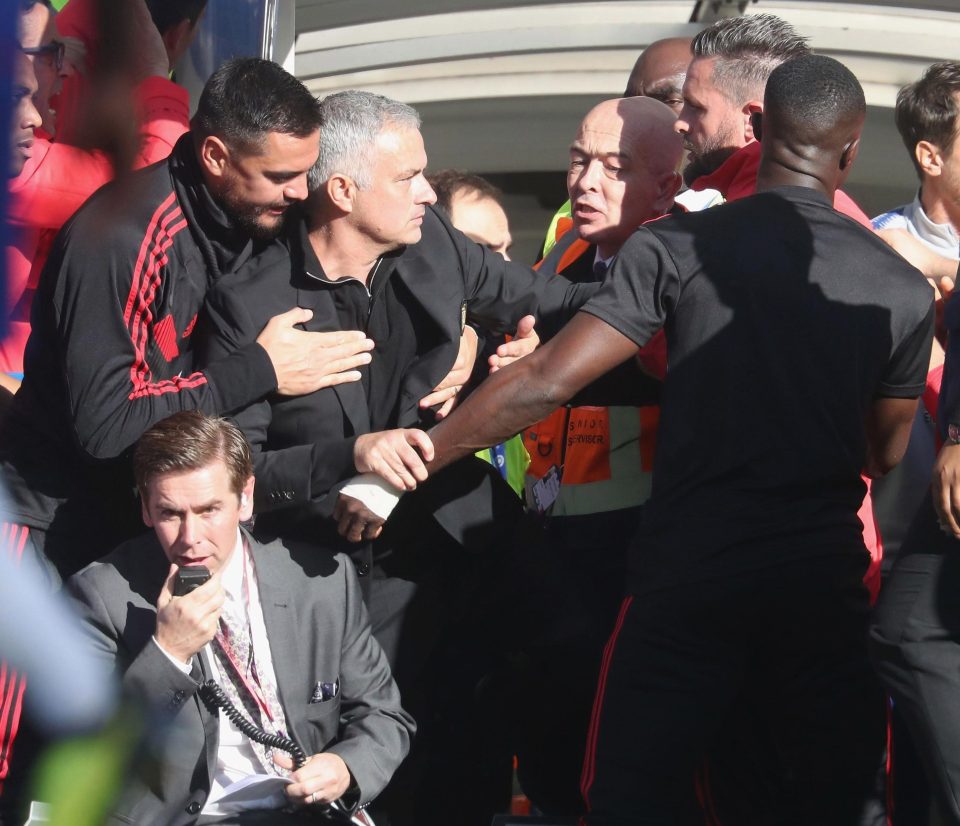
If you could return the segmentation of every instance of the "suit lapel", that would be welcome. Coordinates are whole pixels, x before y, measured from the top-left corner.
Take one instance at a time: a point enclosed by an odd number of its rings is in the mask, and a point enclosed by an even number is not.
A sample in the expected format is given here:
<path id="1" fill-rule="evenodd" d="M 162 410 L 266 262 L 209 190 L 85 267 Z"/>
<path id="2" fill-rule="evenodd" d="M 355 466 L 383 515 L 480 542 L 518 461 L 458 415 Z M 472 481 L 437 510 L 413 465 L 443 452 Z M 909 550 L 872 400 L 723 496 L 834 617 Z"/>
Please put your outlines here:
<path id="1" fill-rule="evenodd" d="M 464 305 L 464 288 L 462 276 L 455 272 L 444 278 L 433 277 L 434 269 L 421 263 L 419 251 L 414 257 L 401 256 L 396 263 L 396 269 L 391 277 L 400 279 L 442 333 L 442 344 L 425 353 L 418 345 L 418 362 L 406 375 L 402 384 L 398 418 L 400 422 L 415 421 L 418 415 L 418 402 L 434 388 L 449 372 L 457 356 L 462 328 Z"/>
<path id="2" fill-rule="evenodd" d="M 211 787 L 216 771 L 219 746 L 219 739 L 220 719 L 219 714 L 213 714 L 208 710 L 198 691 L 195 695 L 195 700 L 204 730 L 205 753 L 208 776 L 207 781 L 207 789 Z M 205 658 L 206 652 L 202 651 L 196 658 L 191 676 L 200 682 L 206 682 L 211 676 L 207 669 Z"/>
<path id="3" fill-rule="evenodd" d="M 280 567 L 266 562 L 265 557 L 279 550 L 278 540 L 263 546 L 244 531 L 254 562 L 261 605 L 277 686 L 279 699 L 291 731 L 295 729 L 295 721 L 291 719 L 291 712 L 302 707 L 309 698 L 296 696 L 305 690 L 303 683 L 304 664 L 299 661 L 297 641 L 302 634 L 311 632 L 307 629 L 296 629 L 294 608 L 290 603 L 289 590 L 283 581 Z"/>
<path id="4" fill-rule="evenodd" d="M 336 385 L 332 388 L 340 403 L 346 417 L 350 423 L 355 434 L 364 434 L 370 431 L 370 415 L 366 397 L 361 381 L 354 381 Z"/>
<path id="5" fill-rule="evenodd" d="M 433 271 L 428 267 L 418 267 L 420 256 L 419 251 L 416 257 L 407 258 L 403 256 L 396 261 L 396 270 L 393 276 L 401 279 L 426 312 L 450 340 L 458 341 L 460 337 L 462 320 L 460 312 L 464 297 L 464 287 L 462 277 L 457 273 L 451 273 L 448 278 L 439 279 L 428 277 Z"/>

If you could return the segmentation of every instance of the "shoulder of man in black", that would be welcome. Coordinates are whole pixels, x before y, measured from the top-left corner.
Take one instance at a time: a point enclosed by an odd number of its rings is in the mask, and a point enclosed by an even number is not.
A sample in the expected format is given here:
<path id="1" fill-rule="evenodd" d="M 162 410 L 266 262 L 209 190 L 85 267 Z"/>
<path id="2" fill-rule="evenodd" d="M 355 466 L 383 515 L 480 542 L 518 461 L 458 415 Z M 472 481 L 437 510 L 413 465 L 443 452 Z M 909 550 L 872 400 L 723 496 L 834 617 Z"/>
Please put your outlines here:
<path id="1" fill-rule="evenodd" d="M 398 251 L 398 262 L 411 262 L 424 258 L 432 266 L 441 262 L 443 266 L 448 266 L 450 262 L 445 256 L 451 254 L 456 256 L 461 282 L 464 270 L 466 245 L 476 244 L 453 226 L 448 217 L 442 210 L 431 205 L 426 207 L 421 228 L 421 237 L 419 241 Z"/>
<path id="2" fill-rule="evenodd" d="M 869 314 L 858 316 L 862 325 L 870 318 L 876 357 L 894 364 L 904 346 L 918 351 L 917 365 L 932 314 L 933 293 L 926 279 L 868 228 L 836 210 L 825 194 L 809 188 L 778 187 L 696 214 L 690 214 L 652 223 L 646 227 L 675 263 L 679 279 L 677 297 L 701 274 L 723 303 L 740 306 L 742 285 L 762 286 L 771 277 L 782 278 L 773 292 L 766 292 L 763 307 L 784 314 L 800 308 L 792 302 L 818 297 L 838 307 L 861 308 Z M 893 349 L 884 355 L 881 340 Z"/>

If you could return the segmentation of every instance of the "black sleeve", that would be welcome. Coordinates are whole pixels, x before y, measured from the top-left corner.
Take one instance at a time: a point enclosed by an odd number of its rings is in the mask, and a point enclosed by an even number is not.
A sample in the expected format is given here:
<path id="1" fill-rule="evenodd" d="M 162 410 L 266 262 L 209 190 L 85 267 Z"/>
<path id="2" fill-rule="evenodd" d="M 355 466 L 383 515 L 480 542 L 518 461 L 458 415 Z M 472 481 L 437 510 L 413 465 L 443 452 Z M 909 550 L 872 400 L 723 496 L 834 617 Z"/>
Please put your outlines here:
<path id="1" fill-rule="evenodd" d="M 626 242 L 612 263 L 599 292 L 583 307 L 583 311 L 599 318 L 642 347 L 662 328 L 679 299 L 681 285 L 677 268 L 667 250 L 650 230 L 641 227 Z"/>
<path id="2" fill-rule="evenodd" d="M 897 344 L 878 385 L 877 397 L 906 398 L 916 398 L 923 394 L 926 384 L 935 320 L 935 307 L 932 298 L 925 316 Z"/>
<path id="3" fill-rule="evenodd" d="M 151 425 L 178 411 L 194 409 L 216 415 L 258 397 L 276 387 L 276 377 L 266 352 L 256 344 L 245 346 L 227 357 L 210 363 L 205 370 L 164 378 L 154 375 L 151 359 L 156 359 L 147 336 L 148 325 L 153 321 L 154 294 L 168 288 L 165 280 L 177 281 L 179 261 L 170 252 L 170 263 L 145 259 L 136 243 L 125 243 L 121 232 L 105 250 L 105 241 L 83 236 L 91 229 L 89 220 L 61 234 L 40 280 L 52 285 L 53 294 L 40 292 L 36 299 L 50 304 L 36 311 L 52 313 L 53 341 L 42 344 L 56 348 L 74 440 L 83 453 L 98 460 L 122 455 Z"/>
<path id="4" fill-rule="evenodd" d="M 264 450 L 272 417 L 271 399 L 264 397 L 253 403 L 227 412 L 244 434 L 251 445 L 255 466 L 255 510 L 259 512 L 299 505 L 322 497 L 338 482 L 356 474 L 353 453 L 355 438 L 332 439 L 310 444 L 295 445 L 277 450 Z M 243 291 L 231 289 L 229 283 L 224 283 L 209 294 L 198 331 L 198 345 L 204 360 L 225 359 L 238 348 L 245 347 L 259 335 L 262 325 L 253 321 Z"/>
<path id="5" fill-rule="evenodd" d="M 561 276 L 542 274 L 520 263 L 505 261 L 502 256 L 471 240 L 446 223 L 446 227 L 456 247 L 463 268 L 467 305 L 467 319 L 490 334 L 512 334 L 523 315 L 533 315 L 537 321 L 536 328 L 542 340 L 548 338 L 561 328 L 597 291 L 598 284 L 573 284 Z"/>
<path id="6" fill-rule="evenodd" d="M 643 371 L 632 357 L 622 364 L 602 376 L 576 394 L 567 404 L 572 407 L 583 406 L 631 406 L 638 407 L 659 404 L 662 382 Z"/>

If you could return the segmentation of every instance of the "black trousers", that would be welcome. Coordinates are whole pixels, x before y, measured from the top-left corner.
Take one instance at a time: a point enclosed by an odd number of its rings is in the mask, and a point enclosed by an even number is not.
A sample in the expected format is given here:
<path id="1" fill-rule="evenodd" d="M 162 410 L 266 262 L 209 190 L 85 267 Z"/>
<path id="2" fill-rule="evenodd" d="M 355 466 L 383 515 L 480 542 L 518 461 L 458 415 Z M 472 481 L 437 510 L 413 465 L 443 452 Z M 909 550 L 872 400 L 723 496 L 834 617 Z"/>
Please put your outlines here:
<path id="1" fill-rule="evenodd" d="M 776 789 L 777 809 L 756 822 L 775 824 L 856 824 L 864 798 L 872 784 L 883 746 L 884 716 L 882 692 L 870 668 L 866 648 L 868 596 L 860 580 L 867 561 L 853 556 L 815 558 L 762 571 L 626 599 L 604 656 L 581 783 L 589 811 L 585 821 L 595 826 L 704 823 L 692 777 L 733 707 L 748 708 L 769 733 L 775 756 L 765 768 L 765 785 Z"/>
<path id="2" fill-rule="evenodd" d="M 918 513 L 901 549 L 901 553 L 880 596 L 870 632 L 871 655 L 881 679 L 893 698 L 895 706 L 910 732 L 943 816 L 950 822 L 960 824 L 960 541 L 945 535 L 939 529 L 929 495 Z"/>
<path id="3" fill-rule="evenodd" d="M 498 548 L 483 556 L 469 556 L 461 550 L 433 547 L 423 554 L 423 566 L 410 565 L 410 559 L 389 559 L 381 566 L 375 566 L 364 584 L 373 633 L 383 647 L 400 690 L 403 706 L 415 718 L 418 728 L 412 751 L 370 809 L 379 826 L 445 826 L 455 820 L 458 826 L 489 826 L 493 814 L 507 809 L 511 792 L 512 752 L 500 746 L 503 723 L 485 692 L 485 677 L 496 669 L 506 632 L 495 619 L 503 610 L 496 591 L 501 572 Z"/>
<path id="4" fill-rule="evenodd" d="M 516 636 L 521 642 L 522 655 L 516 659 L 509 684 L 512 697 L 510 728 L 518 761 L 518 778 L 525 794 L 543 814 L 559 816 L 580 815 L 583 810 L 579 782 L 597 678 L 604 646 L 613 628 L 624 594 L 627 550 L 640 521 L 640 507 L 594 514 L 554 517 L 545 521 L 531 516 L 516 556 L 515 580 L 519 590 L 513 603 L 524 606 L 526 618 L 515 622 Z"/>

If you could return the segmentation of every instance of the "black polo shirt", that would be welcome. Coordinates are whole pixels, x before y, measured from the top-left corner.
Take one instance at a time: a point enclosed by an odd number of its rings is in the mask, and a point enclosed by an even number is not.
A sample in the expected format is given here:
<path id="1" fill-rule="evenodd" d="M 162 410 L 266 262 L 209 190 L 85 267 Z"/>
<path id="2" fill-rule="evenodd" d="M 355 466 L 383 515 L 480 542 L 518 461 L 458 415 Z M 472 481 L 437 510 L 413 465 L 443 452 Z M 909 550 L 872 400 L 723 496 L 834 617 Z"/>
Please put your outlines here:
<path id="1" fill-rule="evenodd" d="M 402 280 L 392 278 L 398 257 L 403 253 L 403 248 L 386 254 L 377 260 L 369 273 L 332 280 L 326 276 L 309 240 L 305 224 L 301 223 L 298 232 L 304 271 L 321 288 L 329 291 L 337 313 L 338 330 L 363 330 L 375 343 L 371 364 L 359 367 L 370 415 L 370 433 L 400 427 L 419 426 L 420 422 L 399 422 L 397 418 L 401 385 L 409 365 L 416 363 L 419 330 L 430 330 L 429 320 L 420 302 L 416 301 Z M 359 278 L 363 275 L 367 276 L 366 284 Z M 433 423 L 429 416 L 424 423 Z"/>
<path id="2" fill-rule="evenodd" d="M 866 559 L 857 512 L 865 491 L 860 475 L 867 451 L 863 417 L 876 397 L 919 397 L 925 384 L 934 316 L 931 289 L 922 276 L 873 234 L 834 210 L 826 196 L 806 188 L 782 187 L 704 212 L 666 219 L 644 226 L 624 245 L 601 291 L 584 308 L 642 346 L 662 326 L 666 330 L 670 368 L 664 388 L 652 491 L 632 558 L 630 587 L 636 592 L 751 570 L 807 556 L 858 553 Z"/>

